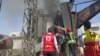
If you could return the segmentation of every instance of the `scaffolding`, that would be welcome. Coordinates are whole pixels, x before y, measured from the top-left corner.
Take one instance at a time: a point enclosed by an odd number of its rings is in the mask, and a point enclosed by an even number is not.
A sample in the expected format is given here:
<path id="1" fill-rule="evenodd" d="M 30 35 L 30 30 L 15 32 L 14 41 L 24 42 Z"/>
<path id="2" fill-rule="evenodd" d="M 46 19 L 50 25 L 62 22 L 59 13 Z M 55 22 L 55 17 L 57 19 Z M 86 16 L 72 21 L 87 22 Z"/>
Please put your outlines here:
<path id="1" fill-rule="evenodd" d="M 34 55 L 35 51 L 35 44 L 34 46 L 35 42 L 34 40 L 37 35 L 36 33 L 37 31 L 37 21 L 38 23 L 37 19 L 38 21 L 37 12 L 37 0 L 24 0 L 25 5 L 24 12 L 24 20 L 23 18 L 24 24 L 23 22 L 24 25 L 22 30 L 24 33 L 24 35 L 22 45 L 23 50 L 21 51 L 23 51 L 22 56 L 35 56 L 35 53 Z M 26 30 L 26 31 L 25 32 L 25 30 Z"/>

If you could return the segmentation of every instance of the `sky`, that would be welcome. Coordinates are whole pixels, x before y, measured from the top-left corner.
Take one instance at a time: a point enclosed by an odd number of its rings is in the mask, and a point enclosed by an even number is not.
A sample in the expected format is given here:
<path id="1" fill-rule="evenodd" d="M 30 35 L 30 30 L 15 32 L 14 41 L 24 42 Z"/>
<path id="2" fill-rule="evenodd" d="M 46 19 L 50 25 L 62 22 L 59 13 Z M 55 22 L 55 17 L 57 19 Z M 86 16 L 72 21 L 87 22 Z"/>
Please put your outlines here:
<path id="1" fill-rule="evenodd" d="M 89 2 L 87 3 L 77 5 L 77 12 L 78 12 L 90 5 L 90 4 L 94 2 Z M 99 16 L 100 18 L 100 13 L 95 16 L 90 20 L 92 24 L 93 23 L 99 23 L 100 21 Z M 88 1 L 93 1 L 91 0 L 76 0 L 75 2 L 76 4 Z"/>
<path id="2" fill-rule="evenodd" d="M 0 34 L 10 35 L 9 34 L 9 33 L 14 32 L 20 32 L 22 28 L 23 24 L 23 20 L 22 22 L 23 18 L 24 5 L 24 1 L 23 3 L 24 0 L 2 0 L 2 5 L 0 15 Z"/>
<path id="3" fill-rule="evenodd" d="M 77 12 L 78 12 L 90 5 L 90 4 L 94 2 L 90 2 L 88 3 L 77 5 Z M 91 19 L 90 21 L 92 24 L 96 23 L 100 23 L 100 18 L 99 20 L 100 16 L 100 13 L 98 14 Z M 81 0 L 76 0 L 75 4 L 76 2 L 76 4 L 88 1 L 92 1 L 90 0 L 83 0 L 79 1 Z M 80 29 L 78 29 L 78 35 L 81 35 L 79 34 L 83 33 L 83 31 L 80 27 Z"/>
<path id="4" fill-rule="evenodd" d="M 23 19 L 24 5 L 24 0 L 2 0 L 2 6 L 0 14 L 0 34 L 1 34 L 9 35 L 9 33 L 14 32 L 20 32 L 22 29 L 23 23 Z M 98 15 L 94 17 L 91 21 L 93 23 L 100 22 L 99 15 L 100 17 L 100 12 Z M 85 4 L 79 5 L 77 7 L 77 11 L 80 11 L 81 10 L 90 4 L 92 3 L 87 3 L 89 4 Z M 79 3 L 87 1 L 90 1 L 88 0 L 75 0 L 76 5 L 78 3 Z"/>

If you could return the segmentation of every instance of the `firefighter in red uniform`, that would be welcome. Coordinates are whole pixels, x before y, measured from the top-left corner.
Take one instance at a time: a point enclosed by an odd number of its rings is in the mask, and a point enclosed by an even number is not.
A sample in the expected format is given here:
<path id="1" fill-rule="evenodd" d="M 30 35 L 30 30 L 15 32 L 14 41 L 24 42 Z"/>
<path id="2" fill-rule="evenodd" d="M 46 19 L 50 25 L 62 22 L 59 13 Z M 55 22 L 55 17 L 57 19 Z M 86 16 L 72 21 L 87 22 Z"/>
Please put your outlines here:
<path id="1" fill-rule="evenodd" d="M 44 56 L 56 56 L 56 51 L 59 52 L 58 49 L 56 38 L 52 32 L 52 28 L 49 28 L 48 31 L 48 33 L 44 34 L 42 37 L 42 51 Z"/>
<path id="2" fill-rule="evenodd" d="M 100 56 L 99 53 L 99 37 L 97 33 L 92 31 L 91 28 L 91 23 L 90 22 L 86 22 L 84 25 L 85 33 L 86 36 L 84 40 L 85 47 L 84 50 L 84 56 Z"/>

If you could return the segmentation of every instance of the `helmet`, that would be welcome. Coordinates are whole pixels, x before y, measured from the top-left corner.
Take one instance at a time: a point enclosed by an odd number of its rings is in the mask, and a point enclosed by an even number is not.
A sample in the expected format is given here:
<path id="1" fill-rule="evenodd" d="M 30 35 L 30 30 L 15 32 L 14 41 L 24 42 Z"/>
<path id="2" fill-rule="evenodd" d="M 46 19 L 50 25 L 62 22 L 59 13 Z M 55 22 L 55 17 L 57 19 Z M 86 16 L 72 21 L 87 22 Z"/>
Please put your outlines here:
<path id="1" fill-rule="evenodd" d="M 66 32 L 71 32 L 72 31 L 71 27 L 67 27 L 66 30 Z"/>
<path id="2" fill-rule="evenodd" d="M 92 28 L 91 27 L 91 23 L 89 21 L 84 23 L 84 27 L 86 27 L 88 29 Z"/>

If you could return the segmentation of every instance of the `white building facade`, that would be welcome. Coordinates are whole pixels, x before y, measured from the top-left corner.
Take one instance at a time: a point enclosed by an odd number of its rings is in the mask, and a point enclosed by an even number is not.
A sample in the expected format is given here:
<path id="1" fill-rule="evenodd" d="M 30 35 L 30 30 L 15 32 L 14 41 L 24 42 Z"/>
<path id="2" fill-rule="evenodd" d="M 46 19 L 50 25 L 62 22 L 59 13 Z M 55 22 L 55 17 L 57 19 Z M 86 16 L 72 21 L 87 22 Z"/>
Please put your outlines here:
<path id="1" fill-rule="evenodd" d="M 23 33 L 21 32 L 13 32 L 8 35 L 13 38 L 13 54 L 11 55 L 21 55 L 22 51 L 22 41 Z"/>
<path id="2" fill-rule="evenodd" d="M 18 49 L 22 48 L 22 39 L 23 35 L 22 32 L 13 32 L 8 35 L 13 38 L 13 44 L 14 42 L 13 46 L 13 49 Z"/>

